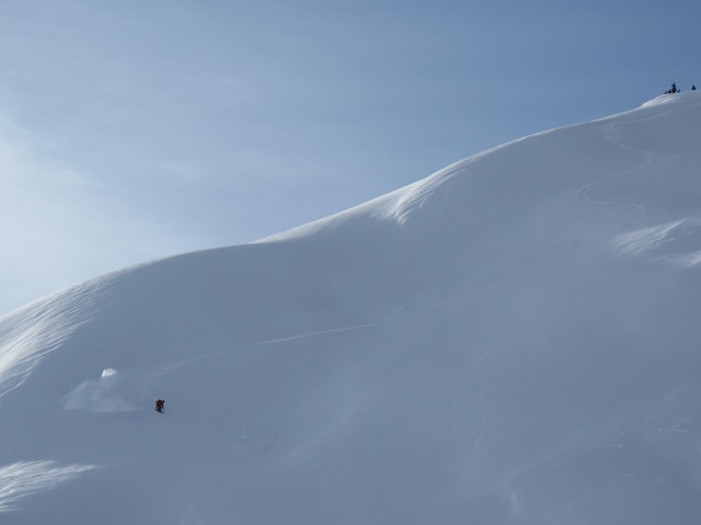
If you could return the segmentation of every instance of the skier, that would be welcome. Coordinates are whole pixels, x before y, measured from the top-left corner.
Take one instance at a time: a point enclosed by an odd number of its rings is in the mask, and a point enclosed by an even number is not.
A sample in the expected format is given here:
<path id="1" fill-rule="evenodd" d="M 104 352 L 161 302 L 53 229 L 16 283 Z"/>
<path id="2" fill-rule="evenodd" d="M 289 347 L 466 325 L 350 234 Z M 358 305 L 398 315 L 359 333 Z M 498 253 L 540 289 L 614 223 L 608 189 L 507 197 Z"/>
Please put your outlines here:
<path id="1" fill-rule="evenodd" d="M 691 90 L 693 91 L 697 89 L 695 85 L 693 84 L 692 83 Z"/>
<path id="2" fill-rule="evenodd" d="M 155 408 L 157 412 L 162 413 L 164 406 L 165 401 L 161 399 L 158 399 L 156 402 L 156 408 Z"/>

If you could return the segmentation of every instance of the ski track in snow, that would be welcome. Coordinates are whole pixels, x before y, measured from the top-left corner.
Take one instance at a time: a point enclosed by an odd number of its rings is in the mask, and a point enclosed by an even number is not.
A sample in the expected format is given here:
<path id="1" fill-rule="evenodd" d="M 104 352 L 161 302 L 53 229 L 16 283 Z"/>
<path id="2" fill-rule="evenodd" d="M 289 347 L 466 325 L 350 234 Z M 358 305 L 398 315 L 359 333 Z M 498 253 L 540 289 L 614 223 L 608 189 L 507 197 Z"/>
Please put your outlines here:
<path id="1" fill-rule="evenodd" d="M 578 190 L 578 200 L 596 205 L 628 206 L 634 208 L 639 212 L 639 217 L 635 220 L 641 220 L 645 218 L 647 214 L 645 207 L 640 204 L 636 203 L 616 201 L 608 201 L 593 199 L 588 195 L 596 188 L 600 188 L 610 183 L 624 178 L 627 176 L 632 176 L 652 163 L 652 155 L 649 151 L 633 148 L 623 144 L 618 139 L 618 135 L 615 128 L 617 123 L 606 123 L 603 128 L 603 133 L 606 139 L 617 146 L 626 150 L 641 154 L 645 157 L 636 168 L 620 171 L 609 178 L 596 180 L 586 185 Z M 659 118 L 664 115 L 660 115 L 653 118 Z"/>
<path id="2" fill-rule="evenodd" d="M 644 156 L 643 160 L 635 168 L 619 171 L 609 178 L 596 180 L 580 188 L 577 193 L 578 200 L 597 205 L 622 205 L 632 207 L 640 212 L 637 220 L 643 220 L 647 215 L 647 211 L 643 205 L 637 203 L 614 201 L 605 201 L 593 199 L 588 195 L 596 188 L 604 186 L 612 182 L 620 180 L 628 176 L 633 176 L 651 164 L 653 156 L 650 151 L 636 148 L 626 145 L 619 140 L 620 135 L 615 128 L 621 125 L 628 125 L 660 119 L 671 114 L 681 111 L 688 111 L 687 107 L 674 108 L 653 116 L 632 120 L 626 120 L 619 122 L 606 122 L 607 118 L 597 122 L 604 123 L 603 130 L 604 137 L 613 144 L 621 148 Z"/>
<path id="3" fill-rule="evenodd" d="M 471 288 L 465 291 L 439 299 L 428 304 L 409 308 L 405 307 L 400 308 L 393 314 L 385 318 L 367 323 L 312 331 L 239 345 L 207 353 L 188 359 L 165 365 L 161 370 L 165 372 L 212 357 L 236 351 L 249 349 L 261 346 L 272 345 L 330 334 L 350 332 L 369 329 L 389 324 L 402 316 L 412 315 L 433 309 L 442 307 L 487 290 L 508 285 L 525 276 L 532 276 L 550 271 L 559 265 L 553 264 L 540 266 L 516 276 L 496 281 L 479 287 Z"/>
<path id="4" fill-rule="evenodd" d="M 399 313 L 387 318 L 369 323 L 350 326 L 313 331 L 245 344 L 235 346 L 201 355 L 174 363 L 168 364 L 165 369 L 167 371 L 192 363 L 226 353 L 253 348 L 259 346 L 272 345 L 297 340 L 304 339 L 327 334 L 348 332 L 366 329 L 376 327 L 390 322 L 396 318 Z"/>

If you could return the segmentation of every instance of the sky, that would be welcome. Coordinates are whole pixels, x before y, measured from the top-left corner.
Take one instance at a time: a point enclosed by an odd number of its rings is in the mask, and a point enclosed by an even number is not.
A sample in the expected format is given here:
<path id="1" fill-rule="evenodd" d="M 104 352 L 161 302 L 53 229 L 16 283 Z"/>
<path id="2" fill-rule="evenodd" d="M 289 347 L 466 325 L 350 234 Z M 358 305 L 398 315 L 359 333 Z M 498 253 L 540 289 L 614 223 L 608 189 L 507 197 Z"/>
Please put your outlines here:
<path id="1" fill-rule="evenodd" d="M 684 90 L 701 81 L 699 62 L 701 3 L 685 0 L 673 4 L 647 1 L 523 1 L 303 0 L 40 1 L 6 0 L 0 3 L 0 210 L 0 315 L 47 294 L 122 267 L 183 252 L 246 243 L 351 207 L 427 176 L 438 169 L 483 150 L 535 132 L 594 119 L 633 108 L 662 93 L 673 80 Z"/>

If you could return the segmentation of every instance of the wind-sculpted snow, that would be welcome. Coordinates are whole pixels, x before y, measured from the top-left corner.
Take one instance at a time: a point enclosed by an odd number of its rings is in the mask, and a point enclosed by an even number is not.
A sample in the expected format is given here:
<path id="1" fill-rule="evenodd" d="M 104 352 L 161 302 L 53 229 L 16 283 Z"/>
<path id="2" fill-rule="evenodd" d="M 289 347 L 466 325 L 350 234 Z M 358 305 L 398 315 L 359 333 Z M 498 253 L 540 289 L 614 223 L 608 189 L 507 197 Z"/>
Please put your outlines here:
<path id="1" fill-rule="evenodd" d="M 0 466 L 0 513 L 14 510 L 22 499 L 38 493 L 52 489 L 78 475 L 93 469 L 95 467 L 84 465 L 61 465 L 51 461 L 30 461 L 28 462 L 18 462 L 10 465 Z"/>
<path id="2" fill-rule="evenodd" d="M 637 109 L 595 121 L 526 137 L 449 166 L 425 179 L 352 209 L 248 245 L 182 255 L 128 269 L 62 293 L 0 319 L 0 461 L 16 479 L 45 479 L 12 501 L 2 524 L 244 523 L 325 525 L 362 523 L 520 525 L 595 523 L 599 525 L 693 523 L 701 513 L 698 485 L 701 478 L 701 362 L 698 358 L 701 243 L 701 98 L 695 92 L 664 96 Z M 74 469 L 60 484 L 50 482 L 61 468 Z M 152 410 L 158 398 L 166 399 L 164 414 Z"/>
<path id="3" fill-rule="evenodd" d="M 0 319 L 0 397 L 21 384 L 45 355 L 58 347 L 74 330 L 87 321 L 93 313 L 92 309 L 94 305 L 93 296 L 99 292 L 100 284 L 96 282 L 89 285 L 85 285 L 37 302 Z"/>

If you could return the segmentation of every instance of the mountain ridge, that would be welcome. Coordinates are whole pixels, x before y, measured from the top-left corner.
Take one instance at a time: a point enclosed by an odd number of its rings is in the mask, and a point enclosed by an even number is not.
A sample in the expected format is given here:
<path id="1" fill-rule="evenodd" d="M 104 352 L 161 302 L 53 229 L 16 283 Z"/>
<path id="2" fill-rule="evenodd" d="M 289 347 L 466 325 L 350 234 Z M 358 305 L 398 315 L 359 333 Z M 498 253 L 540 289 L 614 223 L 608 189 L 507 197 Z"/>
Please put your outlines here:
<path id="1" fill-rule="evenodd" d="M 179 255 L 114 272 L 45 298 L 0 318 L 0 405 L 4 432 L 0 440 L 0 479 L 22 490 L 0 496 L 0 511 L 10 524 L 42 523 L 56 515 L 72 523 L 472 523 L 658 523 L 662 519 L 684 521 L 698 514 L 699 461 L 694 446 L 701 431 L 698 401 L 695 312 L 700 281 L 694 273 L 701 251 L 698 168 L 701 158 L 697 129 L 701 104 L 696 92 L 662 96 L 633 110 L 595 121 L 537 133 L 455 163 L 422 180 L 341 213 L 250 244 Z M 150 404 L 166 398 L 165 414 L 155 414 Z"/>

